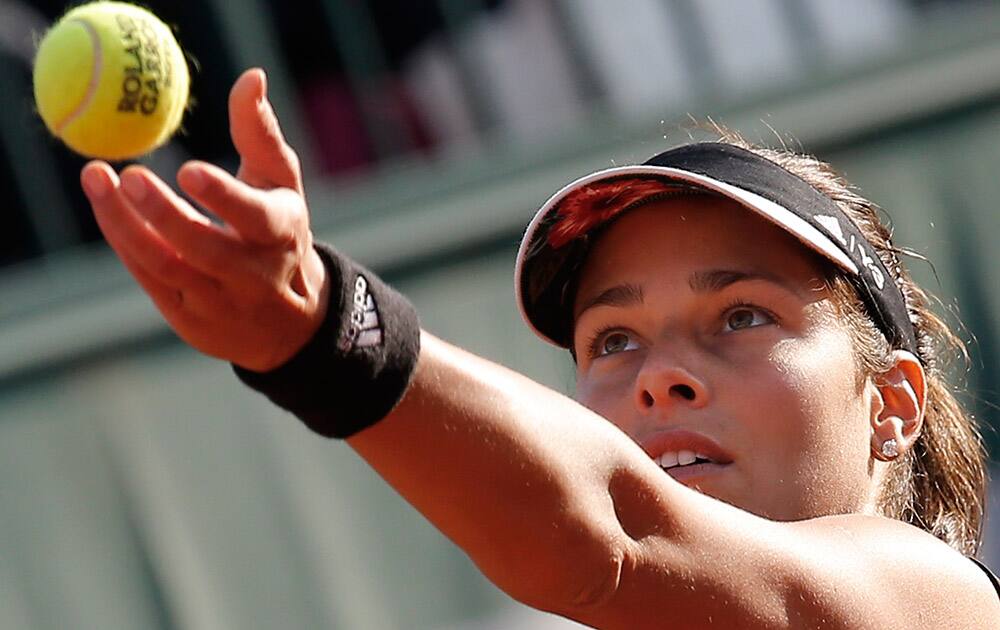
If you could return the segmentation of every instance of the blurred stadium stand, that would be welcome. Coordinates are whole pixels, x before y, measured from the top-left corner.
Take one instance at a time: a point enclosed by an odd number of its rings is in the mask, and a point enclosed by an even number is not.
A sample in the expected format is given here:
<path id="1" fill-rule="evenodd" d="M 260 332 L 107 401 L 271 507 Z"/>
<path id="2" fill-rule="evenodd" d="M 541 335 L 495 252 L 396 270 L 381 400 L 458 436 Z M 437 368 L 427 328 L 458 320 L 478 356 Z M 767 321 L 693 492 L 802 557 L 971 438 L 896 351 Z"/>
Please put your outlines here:
<path id="1" fill-rule="evenodd" d="M 263 66 L 287 136 L 303 157 L 316 231 L 388 276 L 414 299 L 431 331 L 567 392 L 573 378 L 568 360 L 534 340 L 519 322 L 511 295 L 512 259 L 520 233 L 535 207 L 557 187 L 589 169 L 637 160 L 689 138 L 688 114 L 714 119 L 768 144 L 787 142 L 831 161 L 893 217 L 897 240 L 928 256 L 935 266 L 913 262 L 911 269 L 965 325 L 972 355 L 968 396 L 996 457 L 1000 369 L 1000 213 L 1000 6 L 990 1 L 874 0 L 291 0 L 158 0 L 145 3 L 175 26 L 192 59 L 194 104 L 178 139 L 143 161 L 169 179 L 180 162 L 192 156 L 235 168 L 226 122 L 227 88 L 243 67 Z M 101 241 L 76 180 L 82 161 L 48 136 L 33 107 L 29 75 L 35 40 L 65 7 L 56 1 L 0 0 L 0 382 L 0 628 L 360 628 L 558 628 L 567 623 L 517 608 L 481 578 L 469 561 L 407 507 L 342 445 L 321 441 L 235 383 L 226 366 L 201 357 L 177 342 Z M 1000 566 L 1000 516 L 995 499 L 986 556 Z"/>

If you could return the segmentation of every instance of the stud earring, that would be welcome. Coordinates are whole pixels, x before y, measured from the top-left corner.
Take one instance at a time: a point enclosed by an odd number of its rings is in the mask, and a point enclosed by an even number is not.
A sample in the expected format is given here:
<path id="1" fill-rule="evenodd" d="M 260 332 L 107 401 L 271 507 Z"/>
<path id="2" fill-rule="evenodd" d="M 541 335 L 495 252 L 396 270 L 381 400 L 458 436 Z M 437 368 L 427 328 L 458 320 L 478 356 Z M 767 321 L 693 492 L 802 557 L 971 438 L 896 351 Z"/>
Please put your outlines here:
<path id="1" fill-rule="evenodd" d="M 881 450 L 882 455 L 888 459 L 895 459 L 899 455 L 899 451 L 897 442 L 894 438 L 890 438 L 882 443 Z"/>

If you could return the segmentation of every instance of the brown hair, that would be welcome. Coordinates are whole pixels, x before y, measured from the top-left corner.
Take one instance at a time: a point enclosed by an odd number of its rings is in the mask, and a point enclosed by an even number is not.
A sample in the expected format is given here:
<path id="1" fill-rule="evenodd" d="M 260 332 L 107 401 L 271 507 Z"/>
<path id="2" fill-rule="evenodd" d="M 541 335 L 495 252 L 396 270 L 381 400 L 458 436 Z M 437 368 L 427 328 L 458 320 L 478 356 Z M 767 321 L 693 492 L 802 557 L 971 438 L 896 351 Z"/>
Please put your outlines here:
<path id="1" fill-rule="evenodd" d="M 835 202 L 857 225 L 876 251 L 902 291 L 918 343 L 918 356 L 926 371 L 927 397 L 922 431 L 914 447 L 890 465 L 882 486 L 878 506 L 881 515 L 909 523 L 931 533 L 965 555 L 975 555 L 981 542 L 987 480 L 984 447 L 973 418 L 960 402 L 948 380 L 948 370 L 956 360 L 968 361 L 964 344 L 943 319 L 930 308 L 930 295 L 916 284 L 899 260 L 902 255 L 919 256 L 892 244 L 890 230 L 880 219 L 878 206 L 860 195 L 830 165 L 815 158 L 789 151 L 754 147 L 732 132 L 722 132 L 721 141 L 738 145 L 772 161 L 801 178 Z M 862 377 L 886 371 L 892 364 L 890 344 L 868 316 L 861 300 L 847 279 L 838 274 L 830 280 L 835 302 L 850 326 Z"/>

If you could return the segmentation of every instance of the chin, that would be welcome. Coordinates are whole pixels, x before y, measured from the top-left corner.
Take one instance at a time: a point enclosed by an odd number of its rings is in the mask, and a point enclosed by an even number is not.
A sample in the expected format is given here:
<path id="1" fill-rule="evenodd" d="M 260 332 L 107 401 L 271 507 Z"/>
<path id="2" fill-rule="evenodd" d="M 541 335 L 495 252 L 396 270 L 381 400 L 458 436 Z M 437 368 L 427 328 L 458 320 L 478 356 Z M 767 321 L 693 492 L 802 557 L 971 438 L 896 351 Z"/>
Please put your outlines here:
<path id="1" fill-rule="evenodd" d="M 686 480 L 680 479 L 679 482 L 688 487 L 700 493 L 744 510 L 751 511 L 747 506 L 747 502 L 744 498 L 739 496 L 730 489 L 725 487 L 725 484 L 716 479 L 692 479 Z"/>

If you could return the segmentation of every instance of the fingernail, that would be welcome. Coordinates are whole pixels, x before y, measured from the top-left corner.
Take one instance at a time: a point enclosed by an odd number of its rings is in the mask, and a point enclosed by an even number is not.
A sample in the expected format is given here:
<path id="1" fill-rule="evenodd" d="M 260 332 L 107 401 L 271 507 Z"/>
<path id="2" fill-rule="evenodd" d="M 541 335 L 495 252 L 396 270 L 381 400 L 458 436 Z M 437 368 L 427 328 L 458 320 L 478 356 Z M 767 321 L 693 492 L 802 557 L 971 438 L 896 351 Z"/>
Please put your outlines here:
<path id="1" fill-rule="evenodd" d="M 108 193 L 109 189 L 108 183 L 104 175 L 95 169 L 86 169 L 83 174 L 82 182 L 88 194 L 95 199 L 103 198 Z"/>
<path id="2" fill-rule="evenodd" d="M 262 68 L 259 68 L 259 75 L 261 80 L 262 90 L 262 94 L 264 98 L 266 98 L 267 92 L 267 88 L 268 84 L 266 71 Z"/>
<path id="3" fill-rule="evenodd" d="M 184 170 L 182 174 L 183 184 L 184 188 L 191 194 L 196 194 L 201 192 L 206 188 L 206 183 L 204 175 L 200 169 L 196 167 L 189 167 Z"/>
<path id="4" fill-rule="evenodd" d="M 141 202 L 147 197 L 147 186 L 142 177 L 135 173 L 127 172 L 122 175 L 122 187 L 127 197 L 134 202 Z"/>

